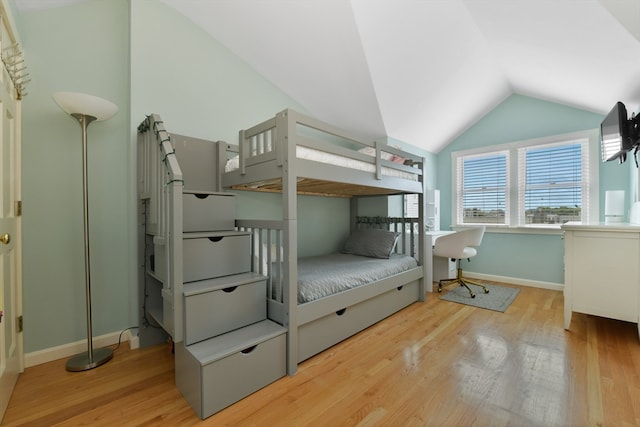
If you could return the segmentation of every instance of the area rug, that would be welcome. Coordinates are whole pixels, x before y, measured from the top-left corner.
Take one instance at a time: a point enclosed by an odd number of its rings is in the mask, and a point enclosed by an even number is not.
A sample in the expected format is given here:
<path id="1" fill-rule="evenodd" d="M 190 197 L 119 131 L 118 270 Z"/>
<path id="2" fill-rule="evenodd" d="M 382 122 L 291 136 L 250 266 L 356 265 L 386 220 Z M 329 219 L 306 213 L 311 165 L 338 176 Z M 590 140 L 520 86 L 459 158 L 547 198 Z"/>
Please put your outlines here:
<path id="1" fill-rule="evenodd" d="M 475 286 L 471 287 L 477 297 L 471 298 L 466 288 L 458 285 L 452 285 L 447 293 L 441 296 L 440 299 L 443 300 L 496 311 L 503 312 L 507 309 L 519 293 L 521 289 L 488 284 L 484 285 L 489 289 L 489 293 L 485 293 L 481 288 Z"/>

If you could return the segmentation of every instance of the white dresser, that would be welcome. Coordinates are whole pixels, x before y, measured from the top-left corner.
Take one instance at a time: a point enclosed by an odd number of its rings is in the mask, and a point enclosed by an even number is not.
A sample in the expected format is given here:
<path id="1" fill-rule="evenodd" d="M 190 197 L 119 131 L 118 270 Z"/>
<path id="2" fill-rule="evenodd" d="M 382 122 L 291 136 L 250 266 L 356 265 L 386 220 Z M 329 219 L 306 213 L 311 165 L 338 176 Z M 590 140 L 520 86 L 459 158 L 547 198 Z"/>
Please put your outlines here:
<path id="1" fill-rule="evenodd" d="M 562 226 L 565 250 L 564 256 L 565 272 L 564 297 L 564 327 L 569 330 L 573 311 L 577 312 L 636 323 L 640 323 L 640 226 L 625 224 L 600 224 L 586 225 L 571 222 Z"/>

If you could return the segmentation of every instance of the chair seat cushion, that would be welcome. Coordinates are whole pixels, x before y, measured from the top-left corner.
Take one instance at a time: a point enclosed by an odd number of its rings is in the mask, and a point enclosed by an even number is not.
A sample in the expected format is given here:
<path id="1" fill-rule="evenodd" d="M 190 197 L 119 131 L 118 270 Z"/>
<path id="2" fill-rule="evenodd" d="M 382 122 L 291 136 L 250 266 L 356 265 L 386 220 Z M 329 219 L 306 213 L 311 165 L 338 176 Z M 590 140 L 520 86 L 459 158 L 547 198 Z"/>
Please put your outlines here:
<path id="1" fill-rule="evenodd" d="M 434 255 L 453 259 L 464 259 L 473 257 L 477 255 L 477 250 L 472 247 L 464 247 L 461 253 L 459 249 L 455 250 L 451 248 L 436 248 L 434 251 Z"/>

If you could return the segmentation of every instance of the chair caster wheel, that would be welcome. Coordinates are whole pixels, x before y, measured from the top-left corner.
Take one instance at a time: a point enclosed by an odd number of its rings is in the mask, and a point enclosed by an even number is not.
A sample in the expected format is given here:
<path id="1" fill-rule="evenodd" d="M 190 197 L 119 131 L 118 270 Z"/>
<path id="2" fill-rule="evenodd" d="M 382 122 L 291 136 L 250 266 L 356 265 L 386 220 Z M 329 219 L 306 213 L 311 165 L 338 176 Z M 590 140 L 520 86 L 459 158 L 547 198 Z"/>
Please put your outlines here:
<path id="1" fill-rule="evenodd" d="M 471 298 L 475 298 L 477 296 L 475 294 L 471 294 Z"/>
<path id="2" fill-rule="evenodd" d="M 485 288 L 484 289 L 484 293 L 487 294 L 489 293 L 489 289 Z"/>
<path id="3" fill-rule="evenodd" d="M 442 292 L 442 288 L 438 288 L 438 291 L 436 292 L 441 293 Z"/>

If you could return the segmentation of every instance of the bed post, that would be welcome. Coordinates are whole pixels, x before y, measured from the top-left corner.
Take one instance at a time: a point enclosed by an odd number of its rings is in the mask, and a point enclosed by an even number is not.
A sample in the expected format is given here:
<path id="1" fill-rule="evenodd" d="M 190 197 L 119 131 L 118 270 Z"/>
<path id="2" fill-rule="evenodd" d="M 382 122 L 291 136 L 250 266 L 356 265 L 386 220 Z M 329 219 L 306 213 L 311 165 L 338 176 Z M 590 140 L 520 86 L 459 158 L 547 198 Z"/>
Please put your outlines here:
<path id="1" fill-rule="evenodd" d="M 217 148 L 216 155 L 217 155 L 216 162 L 217 166 L 216 179 L 216 192 L 222 192 L 222 176 L 225 170 L 226 156 L 226 144 L 222 141 L 217 141 L 216 144 Z"/>
<path id="2" fill-rule="evenodd" d="M 425 170 L 426 162 L 424 156 L 421 160 L 421 169 L 422 173 L 420 176 L 422 187 L 422 191 L 419 195 L 418 202 L 419 200 L 419 216 L 418 229 L 419 227 L 418 241 L 420 249 L 420 258 L 423 271 L 423 275 L 419 282 L 420 296 L 420 301 L 425 301 L 426 297 L 426 286 L 432 286 L 432 283 L 425 283 L 428 276 L 427 271 L 427 263 L 426 254 L 427 254 L 425 230 L 426 230 L 425 224 L 426 204 L 425 192 L 426 194 Z"/>
<path id="3" fill-rule="evenodd" d="M 287 374 L 292 375 L 296 374 L 298 361 L 298 345 L 297 272 L 297 189 L 296 172 L 293 168 L 295 163 L 288 160 L 296 158 L 296 144 L 289 144 L 289 135 L 294 135 L 296 131 L 296 120 L 292 110 L 286 110 L 276 115 L 277 141 L 278 148 L 282 156 L 282 184 L 284 235 L 284 247 L 288 249 L 285 258 L 285 281 L 287 288 L 284 293 L 285 317 L 285 326 L 288 330 L 287 337 Z"/>
<path id="4" fill-rule="evenodd" d="M 355 196 L 350 198 L 350 233 L 353 233 L 357 228 L 358 205 L 358 204 L 358 197 Z"/>

